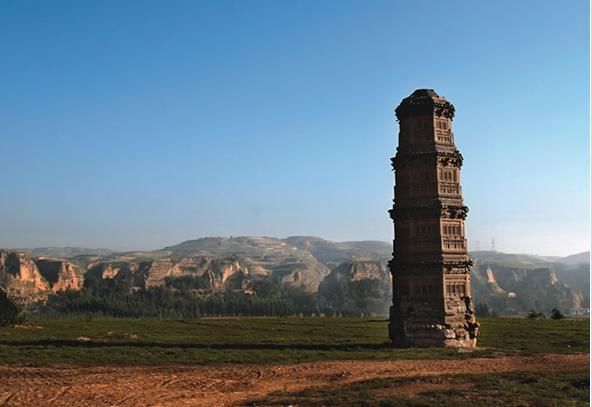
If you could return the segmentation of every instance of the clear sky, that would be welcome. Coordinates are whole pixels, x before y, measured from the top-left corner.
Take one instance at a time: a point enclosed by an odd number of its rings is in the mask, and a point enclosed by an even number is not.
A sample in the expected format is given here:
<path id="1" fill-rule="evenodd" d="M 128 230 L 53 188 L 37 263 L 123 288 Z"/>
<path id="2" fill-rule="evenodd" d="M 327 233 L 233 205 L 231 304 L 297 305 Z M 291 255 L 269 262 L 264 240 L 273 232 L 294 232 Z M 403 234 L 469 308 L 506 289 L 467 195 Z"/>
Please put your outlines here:
<path id="1" fill-rule="evenodd" d="M 335 240 L 392 240 L 392 224 L 386 211 L 391 206 L 393 177 L 389 160 L 395 151 L 397 128 L 393 108 L 416 88 L 433 88 L 456 106 L 455 139 L 465 158 L 462 175 L 463 192 L 470 211 L 467 226 L 470 249 L 489 249 L 492 237 L 501 251 L 563 256 L 589 248 L 588 2 L 584 0 L 430 1 L 246 1 L 87 1 L 3 0 L 0 4 L 0 144 L 2 176 L 0 191 L 0 247 L 84 246 L 120 249 L 152 249 L 203 236 L 256 235 L 276 236 L 313 235 Z"/>

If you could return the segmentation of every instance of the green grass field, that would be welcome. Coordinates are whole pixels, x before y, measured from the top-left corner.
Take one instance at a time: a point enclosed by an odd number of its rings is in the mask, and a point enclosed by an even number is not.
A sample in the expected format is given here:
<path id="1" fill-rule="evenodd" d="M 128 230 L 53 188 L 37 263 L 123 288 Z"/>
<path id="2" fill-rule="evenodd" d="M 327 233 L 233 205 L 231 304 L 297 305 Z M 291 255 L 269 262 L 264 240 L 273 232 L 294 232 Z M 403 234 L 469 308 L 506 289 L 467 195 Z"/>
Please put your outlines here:
<path id="1" fill-rule="evenodd" d="M 478 356 L 489 356 L 499 352 L 508 353 L 589 353 L 589 320 L 480 319 L 481 325 L 480 348 L 472 352 L 462 352 L 452 349 L 394 349 L 389 346 L 386 319 L 338 318 L 246 318 L 208 318 L 195 321 L 124 320 L 80 321 L 61 320 L 32 322 L 17 326 L 0 328 L 0 363 L 42 366 L 61 364 L 78 365 L 152 365 L 175 364 L 248 363 L 284 363 L 336 359 L 431 359 L 468 358 Z"/>

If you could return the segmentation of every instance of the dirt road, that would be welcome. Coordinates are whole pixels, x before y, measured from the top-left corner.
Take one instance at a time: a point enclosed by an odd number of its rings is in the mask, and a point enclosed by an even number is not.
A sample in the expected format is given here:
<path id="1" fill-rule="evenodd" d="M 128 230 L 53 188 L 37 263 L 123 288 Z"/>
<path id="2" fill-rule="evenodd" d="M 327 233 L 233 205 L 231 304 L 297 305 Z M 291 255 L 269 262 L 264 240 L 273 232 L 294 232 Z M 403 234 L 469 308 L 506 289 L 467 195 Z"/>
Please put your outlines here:
<path id="1" fill-rule="evenodd" d="M 0 406 L 43 406 L 47 405 L 64 406 L 205 406 L 242 405 L 245 401 L 259 398 L 276 391 L 288 392 L 330 384 L 343 384 L 373 378 L 401 377 L 466 373 L 496 373 L 516 371 L 566 371 L 586 369 L 589 363 L 589 355 L 539 355 L 534 357 L 512 356 L 458 360 L 332 361 L 273 366 L 256 366 L 186 367 L 182 366 L 152 367 L 34 368 L 0 367 Z"/>

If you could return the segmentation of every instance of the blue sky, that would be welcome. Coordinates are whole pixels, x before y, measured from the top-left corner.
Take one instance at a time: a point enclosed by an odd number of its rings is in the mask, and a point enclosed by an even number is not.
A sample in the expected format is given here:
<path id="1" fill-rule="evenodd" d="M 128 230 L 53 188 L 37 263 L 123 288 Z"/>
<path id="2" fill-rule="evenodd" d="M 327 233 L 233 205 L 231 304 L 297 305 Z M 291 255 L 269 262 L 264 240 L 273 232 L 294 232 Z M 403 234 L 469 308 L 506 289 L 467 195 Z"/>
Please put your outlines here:
<path id="1" fill-rule="evenodd" d="M 202 236 L 257 235 L 315 235 L 335 240 L 392 239 L 392 224 L 386 211 L 391 206 L 393 177 L 389 161 L 395 150 L 397 129 L 393 108 L 416 88 L 433 88 L 456 105 L 455 138 L 465 160 L 462 176 L 463 191 L 470 212 L 467 224 L 470 248 L 488 249 L 494 237 L 497 250 L 562 256 L 589 248 L 588 1 L 562 1 L 294 1 L 46 1 L 6 0 L 0 3 L 0 139 L 3 181 L 0 190 L 0 247 L 64 246 L 70 245 L 127 249 L 151 249 Z"/>

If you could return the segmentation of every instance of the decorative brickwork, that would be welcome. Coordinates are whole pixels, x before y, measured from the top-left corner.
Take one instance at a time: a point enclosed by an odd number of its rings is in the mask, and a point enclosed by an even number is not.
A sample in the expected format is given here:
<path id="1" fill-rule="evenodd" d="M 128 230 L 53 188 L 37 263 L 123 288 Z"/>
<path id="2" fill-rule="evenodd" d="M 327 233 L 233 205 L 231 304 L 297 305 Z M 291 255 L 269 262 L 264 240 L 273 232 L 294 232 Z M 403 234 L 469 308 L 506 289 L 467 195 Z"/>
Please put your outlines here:
<path id="1" fill-rule="evenodd" d="M 395 175 L 395 194 L 394 205 L 389 212 L 394 222 L 395 236 L 393 258 L 389 264 L 393 279 L 393 305 L 390 311 L 389 335 L 395 346 L 430 346 L 475 347 L 479 324 L 475 320 L 472 299 L 470 295 L 470 269 L 472 262 L 468 256 L 464 222 L 469 209 L 463 204 L 460 174 L 463 158 L 456 148 L 451 126 L 455 111 L 453 105 L 430 89 L 419 89 L 403 100 L 395 111 L 400 126 L 399 143 L 395 157 L 391 160 Z"/>

